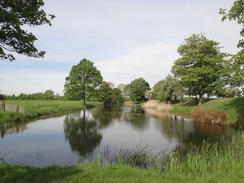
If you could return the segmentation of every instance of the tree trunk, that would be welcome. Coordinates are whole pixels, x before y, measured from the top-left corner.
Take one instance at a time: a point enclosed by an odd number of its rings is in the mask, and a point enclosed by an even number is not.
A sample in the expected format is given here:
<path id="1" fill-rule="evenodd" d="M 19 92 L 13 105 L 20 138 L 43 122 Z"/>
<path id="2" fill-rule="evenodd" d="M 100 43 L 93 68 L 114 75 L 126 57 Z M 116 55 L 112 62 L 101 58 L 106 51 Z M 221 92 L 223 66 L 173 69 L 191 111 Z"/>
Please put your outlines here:
<path id="1" fill-rule="evenodd" d="M 83 104 L 86 105 L 86 101 L 84 96 L 83 100 Z"/>
<path id="2" fill-rule="evenodd" d="M 83 103 L 85 106 L 86 104 L 86 97 L 85 93 L 82 93 Z"/>

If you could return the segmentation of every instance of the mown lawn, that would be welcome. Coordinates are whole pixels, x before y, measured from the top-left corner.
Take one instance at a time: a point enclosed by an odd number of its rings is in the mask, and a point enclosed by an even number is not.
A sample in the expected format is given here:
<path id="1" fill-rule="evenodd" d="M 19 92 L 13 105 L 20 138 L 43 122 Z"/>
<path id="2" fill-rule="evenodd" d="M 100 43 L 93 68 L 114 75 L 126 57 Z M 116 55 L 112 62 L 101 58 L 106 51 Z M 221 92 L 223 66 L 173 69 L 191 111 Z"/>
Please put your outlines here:
<path id="1" fill-rule="evenodd" d="M 94 106 L 99 105 L 99 103 L 97 102 L 89 102 L 85 105 L 80 101 L 67 101 L 47 100 L 6 100 L 5 103 L 14 105 L 23 106 L 25 107 L 25 112 L 22 114 L 15 112 L 10 112 L 0 111 L 0 127 L 2 123 L 3 124 L 8 124 L 12 122 L 19 122 L 29 120 L 37 117 L 49 115 L 62 114 L 62 113 L 77 110 L 83 109 Z"/>

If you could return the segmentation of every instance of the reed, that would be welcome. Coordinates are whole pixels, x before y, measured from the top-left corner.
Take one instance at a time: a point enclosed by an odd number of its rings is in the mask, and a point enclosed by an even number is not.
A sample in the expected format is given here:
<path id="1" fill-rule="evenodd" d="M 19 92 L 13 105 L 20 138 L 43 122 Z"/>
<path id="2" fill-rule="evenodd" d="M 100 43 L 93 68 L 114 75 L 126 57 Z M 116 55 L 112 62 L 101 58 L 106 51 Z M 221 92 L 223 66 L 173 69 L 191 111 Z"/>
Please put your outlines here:
<path id="1" fill-rule="evenodd" d="M 104 165 L 119 164 L 125 165 L 129 165 L 133 167 L 137 167 L 141 168 L 146 169 L 157 166 L 161 161 L 161 160 L 165 153 L 166 155 L 166 151 L 158 153 L 159 154 L 154 154 L 153 151 L 154 148 L 147 145 L 138 144 L 135 148 L 130 149 L 126 148 L 122 148 L 116 152 L 112 153 L 107 146 L 103 151 L 99 152 L 98 161 L 100 163 Z"/>
<path id="2" fill-rule="evenodd" d="M 209 141 L 204 141 L 200 147 L 192 146 L 190 150 L 186 153 L 182 150 L 177 150 L 172 156 L 167 164 L 167 170 L 170 172 L 179 172 L 187 174 L 191 173 L 200 175 L 207 172 L 209 173 L 214 172 L 219 170 L 223 171 L 229 170 L 233 167 L 238 167 L 244 164 L 244 153 L 243 149 L 244 145 L 244 133 L 240 132 L 237 136 L 233 137 L 229 142 L 223 139 L 219 142 L 212 143 Z"/>
<path id="3" fill-rule="evenodd" d="M 142 103 L 142 108 L 147 109 L 154 109 L 161 112 L 168 112 L 172 111 L 172 107 L 171 104 L 163 102 L 159 102 L 158 100 L 150 100 L 148 101 L 143 104 Z"/>
<path id="4" fill-rule="evenodd" d="M 227 117 L 226 113 L 222 111 L 216 112 L 209 111 L 202 108 L 198 108 L 200 107 L 193 109 L 190 114 L 193 121 L 200 122 L 206 122 L 211 123 L 222 124 L 226 121 Z"/>

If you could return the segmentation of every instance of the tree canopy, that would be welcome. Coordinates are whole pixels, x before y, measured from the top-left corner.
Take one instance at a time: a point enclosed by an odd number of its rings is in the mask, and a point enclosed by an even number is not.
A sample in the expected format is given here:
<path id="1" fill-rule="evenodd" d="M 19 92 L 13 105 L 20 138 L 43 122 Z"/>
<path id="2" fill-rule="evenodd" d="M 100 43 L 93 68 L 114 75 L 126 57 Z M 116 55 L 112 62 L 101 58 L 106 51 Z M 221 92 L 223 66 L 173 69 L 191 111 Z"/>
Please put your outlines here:
<path id="1" fill-rule="evenodd" d="M 146 92 L 150 90 L 149 84 L 146 80 L 142 78 L 139 78 L 134 80 L 130 83 L 129 88 L 129 95 L 131 99 L 134 103 L 138 103 L 145 102 L 147 100 L 145 96 Z"/>
<path id="2" fill-rule="evenodd" d="M 101 83 L 103 79 L 99 70 L 94 66 L 93 62 L 90 61 L 86 59 L 82 59 L 78 64 L 73 66 L 69 74 L 70 75 L 66 77 L 64 88 L 65 97 L 68 99 L 73 100 L 78 100 L 83 99 L 84 104 L 86 104 L 86 99 L 94 95 L 96 89 Z"/>
<path id="3" fill-rule="evenodd" d="M 101 103 L 102 101 L 105 106 L 114 105 L 119 105 L 123 103 L 124 101 L 124 99 L 121 90 L 118 88 L 112 88 L 110 85 L 110 83 L 103 81 L 101 85 L 99 86 L 98 93 L 98 98 Z"/>
<path id="4" fill-rule="evenodd" d="M 152 95 L 151 97 L 152 99 L 156 99 L 162 101 L 170 102 L 174 102 L 180 97 L 184 95 L 184 91 L 182 86 L 180 84 L 179 79 L 173 76 L 170 75 L 165 78 L 165 79 L 158 82 L 154 85 L 153 90 L 151 94 Z"/>
<path id="5" fill-rule="evenodd" d="M 221 53 L 220 50 L 219 43 L 211 40 L 208 40 L 203 34 L 199 35 L 194 34 L 190 37 L 186 39 L 183 44 L 182 43 L 178 49 L 178 52 L 181 56 L 181 58 L 177 59 L 172 67 L 172 72 L 175 76 L 180 78 L 180 82 L 186 90 L 188 95 L 193 96 L 199 96 L 200 101 L 204 94 L 212 95 L 215 90 L 217 90 L 225 84 L 221 80 L 226 72 L 224 71 L 225 67 L 225 59 L 224 61 L 225 54 Z"/>
<path id="6" fill-rule="evenodd" d="M 238 24 L 242 25 L 242 30 L 241 28 L 240 34 L 243 38 L 244 36 L 244 5 L 244 1 L 242 0 L 237 0 L 233 3 L 232 7 L 228 10 L 224 9 L 221 8 L 219 12 L 219 13 L 223 15 L 222 20 L 223 21 L 225 21 L 227 19 L 237 21 Z M 244 41 L 242 38 L 239 42 L 237 46 L 240 48 L 244 48 Z"/>
<path id="7" fill-rule="evenodd" d="M 0 58 L 10 60 L 10 61 L 15 60 L 15 58 L 12 53 L 13 52 L 31 57 L 39 58 L 45 56 L 45 51 L 40 51 L 34 46 L 34 42 L 37 40 L 36 36 L 29 32 L 23 29 L 24 25 L 31 26 L 38 26 L 46 24 L 51 25 L 51 20 L 56 16 L 52 15 L 47 15 L 45 11 L 41 8 L 44 6 L 44 2 L 41 0 L 1 0 L 0 3 Z"/>

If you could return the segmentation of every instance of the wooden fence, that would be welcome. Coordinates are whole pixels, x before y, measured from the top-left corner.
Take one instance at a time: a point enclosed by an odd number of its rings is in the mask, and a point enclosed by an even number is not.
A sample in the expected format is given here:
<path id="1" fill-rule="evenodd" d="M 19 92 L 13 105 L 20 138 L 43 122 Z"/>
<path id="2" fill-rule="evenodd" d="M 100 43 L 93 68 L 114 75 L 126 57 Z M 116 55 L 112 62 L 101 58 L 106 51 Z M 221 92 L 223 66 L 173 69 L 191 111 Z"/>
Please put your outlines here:
<path id="1" fill-rule="evenodd" d="M 23 106 L 19 106 L 15 105 L 5 104 L 4 102 L 0 102 L 0 111 L 4 111 L 15 112 L 24 113 L 25 111 L 25 107 Z"/>

